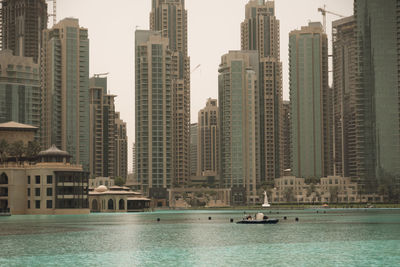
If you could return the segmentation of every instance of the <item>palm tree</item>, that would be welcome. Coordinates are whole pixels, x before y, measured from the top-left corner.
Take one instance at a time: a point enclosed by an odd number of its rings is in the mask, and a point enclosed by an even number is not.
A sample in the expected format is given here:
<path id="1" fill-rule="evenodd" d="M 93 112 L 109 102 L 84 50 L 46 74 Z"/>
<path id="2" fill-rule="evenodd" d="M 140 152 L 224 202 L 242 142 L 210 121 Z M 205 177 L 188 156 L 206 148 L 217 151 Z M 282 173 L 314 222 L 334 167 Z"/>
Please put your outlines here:
<path id="1" fill-rule="evenodd" d="M 292 202 L 294 198 L 293 189 L 294 188 L 288 187 L 290 188 L 286 188 L 283 193 L 286 200 L 286 202 Z"/>
<path id="2" fill-rule="evenodd" d="M 36 158 L 40 151 L 41 150 L 39 142 L 35 141 L 32 141 L 28 142 L 28 145 L 26 149 L 26 157 L 30 160 L 34 160 Z"/>

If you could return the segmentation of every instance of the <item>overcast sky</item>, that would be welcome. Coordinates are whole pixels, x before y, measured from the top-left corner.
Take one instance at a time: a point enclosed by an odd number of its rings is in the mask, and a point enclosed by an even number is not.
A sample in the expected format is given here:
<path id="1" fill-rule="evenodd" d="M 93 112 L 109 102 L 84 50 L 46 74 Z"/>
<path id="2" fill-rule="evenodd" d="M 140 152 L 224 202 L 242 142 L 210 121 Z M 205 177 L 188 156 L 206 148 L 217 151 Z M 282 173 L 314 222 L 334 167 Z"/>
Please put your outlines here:
<path id="1" fill-rule="evenodd" d="M 57 4 L 57 21 L 67 17 L 74 17 L 79 19 L 80 26 L 88 28 L 90 43 L 90 74 L 109 72 L 108 79 L 108 88 L 110 93 L 118 95 L 116 99 L 116 109 L 121 112 L 121 118 L 127 123 L 128 129 L 129 155 L 129 172 L 132 164 L 132 143 L 135 135 L 134 122 L 134 33 L 135 29 L 149 29 L 149 14 L 151 10 L 151 0 L 59 0 Z M 191 65 L 192 71 L 198 64 L 202 66 L 191 74 L 191 122 L 197 122 L 197 112 L 204 107 L 208 97 L 217 98 L 218 92 L 218 68 L 221 56 L 231 50 L 240 50 L 240 23 L 244 20 L 246 0 L 186 0 L 186 8 L 188 12 L 188 53 L 191 59 Z M 322 21 L 322 15 L 316 10 L 326 4 L 326 9 L 345 16 L 353 15 L 353 0 L 276 0 L 276 15 L 280 22 L 280 34 L 281 60 L 283 64 L 283 82 L 284 99 L 289 99 L 288 76 L 288 35 L 291 30 L 299 29 L 310 21 Z M 331 22 L 339 17 L 327 14 L 327 32 L 331 35 Z M 52 5 L 49 1 L 49 14 L 52 10 Z M 50 17 L 49 27 L 52 27 L 52 17 Z"/>

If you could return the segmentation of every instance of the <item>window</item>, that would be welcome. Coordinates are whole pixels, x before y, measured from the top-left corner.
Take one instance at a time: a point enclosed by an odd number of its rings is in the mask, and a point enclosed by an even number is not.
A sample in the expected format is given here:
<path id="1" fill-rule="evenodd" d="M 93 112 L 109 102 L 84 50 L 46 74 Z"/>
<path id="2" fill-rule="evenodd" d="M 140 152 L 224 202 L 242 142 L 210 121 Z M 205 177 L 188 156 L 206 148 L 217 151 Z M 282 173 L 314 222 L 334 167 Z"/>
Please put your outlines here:
<path id="1" fill-rule="evenodd" d="M 52 192 L 52 188 L 47 188 L 47 196 L 52 196 L 53 195 Z"/>
<path id="2" fill-rule="evenodd" d="M 36 209 L 40 209 L 40 200 L 36 200 L 35 203 L 35 207 Z"/>
<path id="3" fill-rule="evenodd" d="M 52 184 L 53 183 L 52 180 L 52 175 L 47 175 L 47 184 Z"/>
<path id="4" fill-rule="evenodd" d="M 35 182 L 36 184 L 40 184 L 40 176 L 35 176 Z"/>
<path id="5" fill-rule="evenodd" d="M 30 179 L 31 181 L 30 176 L 28 176 L 27 179 L 27 183 L 30 184 L 31 183 Z"/>
<path id="6" fill-rule="evenodd" d="M 30 196 L 31 194 L 31 189 L 29 187 L 27 190 L 27 196 Z"/>
<path id="7" fill-rule="evenodd" d="M 47 209 L 51 209 L 52 207 L 52 200 L 47 200 L 46 203 L 46 207 Z"/>
<path id="8" fill-rule="evenodd" d="M 40 196 L 40 188 L 35 188 L 35 196 Z"/>

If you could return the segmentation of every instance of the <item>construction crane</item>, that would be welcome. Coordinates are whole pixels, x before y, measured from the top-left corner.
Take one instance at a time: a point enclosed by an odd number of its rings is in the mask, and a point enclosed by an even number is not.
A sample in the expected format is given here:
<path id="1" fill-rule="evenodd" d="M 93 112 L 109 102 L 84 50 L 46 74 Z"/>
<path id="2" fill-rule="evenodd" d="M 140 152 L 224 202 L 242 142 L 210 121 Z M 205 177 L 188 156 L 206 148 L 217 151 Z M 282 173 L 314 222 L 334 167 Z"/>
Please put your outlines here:
<path id="1" fill-rule="evenodd" d="M 110 73 L 108 72 L 104 73 L 102 73 L 94 74 L 95 79 L 96 78 L 100 78 L 100 76 L 106 76 Z"/>
<path id="2" fill-rule="evenodd" d="M 201 67 L 201 64 L 198 64 L 191 72 L 191 74 L 195 72 L 195 71 Z"/>
<path id="3" fill-rule="evenodd" d="M 53 16 L 53 26 L 55 25 L 57 21 L 56 14 L 56 0 L 45 0 L 48 2 L 53 2 L 53 12 L 52 14 L 48 14 L 48 17 Z"/>
<path id="4" fill-rule="evenodd" d="M 346 17 L 345 16 L 331 11 L 326 10 L 326 6 L 325 4 L 323 8 L 318 8 L 318 12 L 321 12 L 323 17 L 323 27 L 325 34 L 326 32 L 326 15 L 327 13 L 330 14 L 341 17 L 342 18 Z"/>

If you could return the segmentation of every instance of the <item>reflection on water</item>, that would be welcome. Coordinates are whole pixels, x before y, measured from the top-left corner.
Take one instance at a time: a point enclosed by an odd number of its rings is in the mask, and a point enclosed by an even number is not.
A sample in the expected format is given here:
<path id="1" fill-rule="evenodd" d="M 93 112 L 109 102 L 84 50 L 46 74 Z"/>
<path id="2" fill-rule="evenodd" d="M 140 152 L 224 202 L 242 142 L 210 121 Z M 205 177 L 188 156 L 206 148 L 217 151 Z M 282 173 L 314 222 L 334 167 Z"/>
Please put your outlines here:
<path id="1" fill-rule="evenodd" d="M 70 216 L 22 216 L 0 217 L 0 266 L 16 265 L 21 266 L 50 264 L 62 266 L 68 265 L 145 266 L 219 266 L 242 265 L 263 266 L 267 263 L 272 265 L 303 266 L 338 265 L 342 266 L 383 265 L 393 266 L 400 262 L 400 210 L 359 210 L 355 211 L 337 210 L 329 210 L 326 214 L 309 211 L 273 211 L 267 216 L 280 218 L 280 223 L 276 225 L 238 225 L 230 222 L 230 217 L 237 221 L 243 217 L 243 211 L 168 211 L 148 213 L 108 214 L 97 214 Z M 295 217 L 299 217 L 299 223 L 295 222 Z M 285 215 L 288 219 L 282 220 Z"/>

